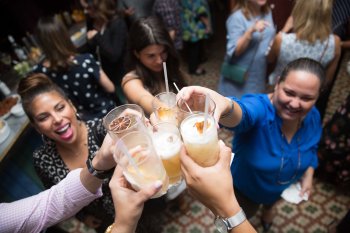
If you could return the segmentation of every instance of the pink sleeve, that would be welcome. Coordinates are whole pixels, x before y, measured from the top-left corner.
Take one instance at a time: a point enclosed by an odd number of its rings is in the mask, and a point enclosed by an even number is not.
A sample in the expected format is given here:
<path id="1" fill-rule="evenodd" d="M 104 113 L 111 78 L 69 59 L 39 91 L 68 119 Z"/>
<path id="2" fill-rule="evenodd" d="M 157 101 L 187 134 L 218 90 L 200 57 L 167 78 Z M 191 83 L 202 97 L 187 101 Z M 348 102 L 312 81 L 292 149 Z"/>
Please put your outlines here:
<path id="1" fill-rule="evenodd" d="M 10 203 L 0 203 L 0 220 L 1 232 L 38 232 L 48 227 L 56 224 L 72 216 L 85 206 L 98 197 L 102 196 L 101 187 L 96 194 L 90 193 L 82 184 L 80 178 L 80 172 L 82 168 L 71 171 L 61 182 L 47 190 L 33 196 Z"/>

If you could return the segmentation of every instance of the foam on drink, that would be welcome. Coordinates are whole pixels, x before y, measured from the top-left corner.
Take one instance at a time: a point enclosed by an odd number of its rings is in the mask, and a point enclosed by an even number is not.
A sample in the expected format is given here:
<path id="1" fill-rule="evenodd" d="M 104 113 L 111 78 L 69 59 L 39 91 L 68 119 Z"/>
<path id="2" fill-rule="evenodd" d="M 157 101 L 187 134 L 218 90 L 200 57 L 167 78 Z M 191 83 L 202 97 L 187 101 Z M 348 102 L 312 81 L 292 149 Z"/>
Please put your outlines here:
<path id="1" fill-rule="evenodd" d="M 205 167 L 214 165 L 217 161 L 219 152 L 218 139 L 216 125 L 212 116 L 209 116 L 207 120 L 207 128 L 205 129 L 203 128 L 204 124 L 204 114 L 195 114 L 188 117 L 182 122 L 181 127 L 181 132 L 186 149 L 188 153 L 194 161 L 200 165 Z"/>
<path id="2" fill-rule="evenodd" d="M 181 141 L 178 135 L 174 133 L 161 131 L 153 134 L 152 138 L 153 138 L 155 148 L 157 153 L 161 158 L 166 171 L 170 179 L 170 184 L 173 184 L 180 180 L 181 176 L 180 154 L 181 146 Z"/>

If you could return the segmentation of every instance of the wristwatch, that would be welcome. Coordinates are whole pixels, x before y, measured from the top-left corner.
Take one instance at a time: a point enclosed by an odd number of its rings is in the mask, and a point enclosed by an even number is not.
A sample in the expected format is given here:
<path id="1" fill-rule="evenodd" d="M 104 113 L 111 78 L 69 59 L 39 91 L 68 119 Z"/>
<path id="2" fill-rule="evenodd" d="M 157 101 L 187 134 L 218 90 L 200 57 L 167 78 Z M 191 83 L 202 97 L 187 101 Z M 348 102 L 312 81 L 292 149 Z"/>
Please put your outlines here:
<path id="1" fill-rule="evenodd" d="M 233 216 L 228 218 L 223 218 L 219 216 L 216 217 L 214 223 L 217 229 L 220 233 L 226 233 L 235 227 L 239 225 L 244 221 L 246 220 L 246 216 L 244 212 L 241 207 L 239 212 Z"/>
<path id="2" fill-rule="evenodd" d="M 99 179 L 105 179 L 110 177 L 111 176 L 114 169 L 114 168 L 104 171 L 102 170 L 97 170 L 93 167 L 92 162 L 90 158 L 88 158 L 86 162 L 87 167 L 90 174 Z"/>

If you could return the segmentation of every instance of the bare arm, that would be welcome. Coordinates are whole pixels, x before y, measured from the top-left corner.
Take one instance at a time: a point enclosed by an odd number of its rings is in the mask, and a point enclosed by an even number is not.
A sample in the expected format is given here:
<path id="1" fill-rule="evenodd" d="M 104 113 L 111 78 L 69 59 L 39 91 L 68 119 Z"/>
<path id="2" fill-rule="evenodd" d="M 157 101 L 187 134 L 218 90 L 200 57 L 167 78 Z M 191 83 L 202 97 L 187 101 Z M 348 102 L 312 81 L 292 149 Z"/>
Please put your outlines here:
<path id="1" fill-rule="evenodd" d="M 270 63 L 276 63 L 278 56 L 280 52 L 280 50 L 282 39 L 282 34 L 280 33 L 278 33 L 275 38 L 273 42 L 272 46 L 269 53 L 267 57 L 267 61 Z"/>
<path id="2" fill-rule="evenodd" d="M 188 86 L 190 87 L 185 87 L 181 89 L 179 93 L 177 94 L 177 98 L 182 98 L 186 100 L 190 99 L 192 94 L 204 94 L 208 93 L 213 100 L 216 104 L 214 115 L 215 120 L 228 127 L 233 127 L 239 124 L 242 118 L 242 110 L 240 106 L 236 102 L 229 99 L 210 89 L 204 87 L 196 86 Z"/>
<path id="3" fill-rule="evenodd" d="M 255 31 L 262 32 L 263 30 L 271 24 L 267 21 L 263 20 L 257 20 L 254 25 L 245 31 L 245 33 L 238 39 L 235 51 L 235 55 L 238 56 L 242 54 L 247 48 L 250 42 L 251 42 L 252 36 Z"/>
<path id="4" fill-rule="evenodd" d="M 152 101 L 154 97 L 149 91 L 145 89 L 141 80 L 136 78 L 127 81 L 123 81 L 126 79 L 123 79 L 122 83 L 122 87 L 125 95 L 129 102 L 132 103 L 140 105 L 143 109 L 147 115 L 149 115 L 153 112 L 152 105 Z"/>
<path id="5" fill-rule="evenodd" d="M 333 59 L 327 67 L 326 70 L 326 86 L 327 86 L 331 83 L 334 78 L 334 75 L 340 58 L 341 52 L 340 39 L 338 36 L 334 35 L 335 41 L 335 48 L 334 57 Z"/>
<path id="6" fill-rule="evenodd" d="M 114 93 L 115 91 L 115 87 L 111 80 L 109 78 L 101 68 L 100 70 L 100 76 L 99 83 L 107 93 Z"/>

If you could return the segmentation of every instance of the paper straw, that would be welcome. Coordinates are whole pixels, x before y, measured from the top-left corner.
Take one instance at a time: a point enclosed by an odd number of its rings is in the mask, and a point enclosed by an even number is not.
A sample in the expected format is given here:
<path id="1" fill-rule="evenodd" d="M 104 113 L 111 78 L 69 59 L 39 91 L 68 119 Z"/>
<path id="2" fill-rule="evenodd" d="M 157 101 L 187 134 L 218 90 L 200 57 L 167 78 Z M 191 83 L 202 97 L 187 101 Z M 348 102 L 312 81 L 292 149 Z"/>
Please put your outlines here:
<path id="1" fill-rule="evenodd" d="M 122 140 L 119 140 L 117 144 L 117 147 L 121 150 L 123 154 L 127 156 L 131 165 L 135 170 L 137 174 L 141 177 L 143 177 L 143 176 L 140 171 L 131 155 L 130 154 L 125 144 Z"/>
<path id="2" fill-rule="evenodd" d="M 167 71 L 166 62 L 163 62 L 163 69 L 164 73 L 165 83 L 167 95 L 169 95 L 169 89 L 168 80 Z"/>
<path id="3" fill-rule="evenodd" d="M 185 103 L 185 104 L 190 113 L 192 114 L 192 111 L 186 102 Z M 175 82 L 173 82 L 173 84 L 178 92 L 180 92 L 180 91 Z"/>
<path id="4" fill-rule="evenodd" d="M 209 109 L 209 95 L 207 92 L 205 95 L 205 108 L 204 115 L 205 113 L 204 124 L 204 128 L 203 132 L 205 132 L 207 128 L 208 111 Z"/>

